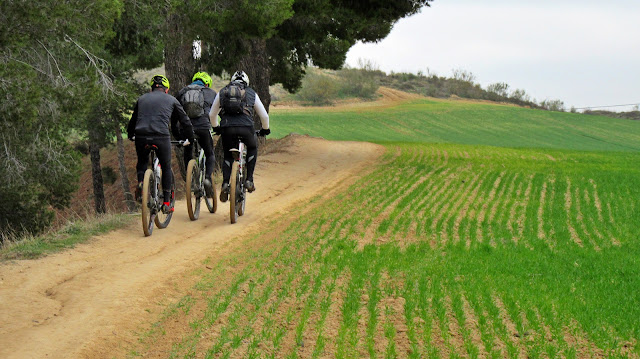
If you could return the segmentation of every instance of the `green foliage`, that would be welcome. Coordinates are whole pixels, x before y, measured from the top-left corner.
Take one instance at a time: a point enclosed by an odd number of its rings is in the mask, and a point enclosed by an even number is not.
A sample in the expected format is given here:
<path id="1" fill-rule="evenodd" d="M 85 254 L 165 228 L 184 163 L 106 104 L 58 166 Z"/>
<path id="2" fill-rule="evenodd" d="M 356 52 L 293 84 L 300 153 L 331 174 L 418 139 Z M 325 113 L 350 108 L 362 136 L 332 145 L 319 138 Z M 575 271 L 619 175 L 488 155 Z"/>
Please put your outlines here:
<path id="1" fill-rule="evenodd" d="M 347 68 L 339 71 L 338 75 L 340 78 L 341 87 L 340 92 L 343 97 L 353 97 L 365 99 L 371 99 L 375 98 L 377 89 L 379 88 L 378 80 L 374 71 L 369 71 L 361 69 L 355 69 Z"/>
<path id="2" fill-rule="evenodd" d="M 293 15 L 292 8 L 294 0 L 272 0 L 256 2 L 248 0 L 227 2 L 214 0 L 209 4 L 203 6 L 195 11 L 191 8 L 189 16 L 193 17 L 193 23 L 194 37 L 203 41 L 203 53 L 201 61 L 211 72 L 220 75 L 224 72 L 233 73 L 236 69 L 237 63 L 240 58 L 248 53 L 249 45 L 247 40 L 260 38 L 264 39 L 272 37 L 280 24 Z M 185 8 L 190 8 L 191 3 L 185 3 Z"/>
<path id="3" fill-rule="evenodd" d="M 306 75 L 303 81 L 303 85 L 297 96 L 302 100 L 311 104 L 318 105 L 327 105 L 332 103 L 337 96 L 339 89 L 336 79 L 318 72 L 311 72 Z"/>
<path id="4" fill-rule="evenodd" d="M 543 100 L 540 104 L 541 107 L 550 111 L 558 111 L 562 112 L 565 111 L 564 102 L 558 99 L 552 100 L 546 99 L 548 100 Z"/>
<path id="5" fill-rule="evenodd" d="M 294 15 L 281 24 L 274 35 L 268 39 L 267 46 L 271 60 L 271 83 L 282 83 L 285 89 L 293 93 L 299 88 L 304 71 L 311 60 L 314 66 L 330 69 L 339 69 L 344 63 L 348 50 L 358 41 L 370 42 L 377 41 L 387 36 L 396 21 L 417 12 L 424 6 L 428 6 L 431 0 L 378 1 L 360 2 L 338 2 L 327 0 L 297 0 L 293 5 Z"/>
<path id="6" fill-rule="evenodd" d="M 38 2 L 6 1 L 1 4 L 0 19 L 15 25 L 0 29 L 0 96 L 4 99 L 0 105 L 0 134 L 4 149 L 0 155 L 0 164 L 3 170 L 0 176 L 0 197 L 13 199 L 0 204 L 0 226 L 11 231 L 37 233 L 46 228 L 52 217 L 49 207 L 59 208 L 68 204 L 77 180 L 78 170 L 78 157 L 66 141 L 66 134 L 83 124 L 83 119 L 97 91 L 113 89 L 106 61 L 102 58 L 104 46 L 114 36 L 113 25 L 122 12 L 124 6 L 120 1 L 102 0 L 90 3 L 79 1 L 42 1 Z"/>
<path id="7" fill-rule="evenodd" d="M 504 83 L 494 83 L 489 85 L 485 91 L 479 84 L 475 83 L 475 76 L 471 73 L 464 70 L 458 69 L 453 71 L 453 76 L 449 78 L 430 73 L 424 74 L 420 72 L 416 74 L 412 73 L 391 73 L 388 75 L 382 72 L 378 73 L 378 80 L 380 85 L 397 89 L 408 92 L 439 98 L 447 98 L 454 95 L 459 97 L 473 99 L 481 99 L 502 102 L 508 102 L 523 106 L 534 108 L 543 108 L 528 96 L 524 90 L 518 89 L 510 93 L 508 84 Z"/>
<path id="8" fill-rule="evenodd" d="M 112 184 L 117 180 L 118 176 L 116 172 L 112 167 L 107 166 L 103 166 L 101 167 L 102 171 L 102 176 L 104 180 L 105 183 Z"/>
<path id="9" fill-rule="evenodd" d="M 487 87 L 487 91 L 492 94 L 497 96 L 495 99 L 508 97 L 509 84 L 502 82 L 503 83 L 498 82 L 500 83 L 495 83 L 491 84 Z"/>

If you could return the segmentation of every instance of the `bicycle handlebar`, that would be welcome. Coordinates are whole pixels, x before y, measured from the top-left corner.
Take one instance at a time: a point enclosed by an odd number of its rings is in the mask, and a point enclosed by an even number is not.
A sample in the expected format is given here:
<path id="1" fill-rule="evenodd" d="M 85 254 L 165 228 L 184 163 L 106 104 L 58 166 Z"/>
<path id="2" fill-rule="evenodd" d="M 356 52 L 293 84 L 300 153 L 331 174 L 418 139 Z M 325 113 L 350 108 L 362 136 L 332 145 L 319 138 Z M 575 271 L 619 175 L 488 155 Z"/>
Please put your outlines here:
<path id="1" fill-rule="evenodd" d="M 191 144 L 191 142 L 187 139 L 185 140 L 171 141 L 171 144 L 180 145 L 184 147 L 185 147 Z"/>

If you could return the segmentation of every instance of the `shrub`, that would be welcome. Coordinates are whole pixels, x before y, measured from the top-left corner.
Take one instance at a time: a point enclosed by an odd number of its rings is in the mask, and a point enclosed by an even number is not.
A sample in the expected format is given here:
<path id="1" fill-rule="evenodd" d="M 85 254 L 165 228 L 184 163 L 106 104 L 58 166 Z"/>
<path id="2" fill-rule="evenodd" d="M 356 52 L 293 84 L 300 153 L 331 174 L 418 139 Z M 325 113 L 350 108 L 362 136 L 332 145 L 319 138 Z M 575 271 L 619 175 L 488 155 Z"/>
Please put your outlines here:
<path id="1" fill-rule="evenodd" d="M 351 69 L 347 68 L 340 71 L 341 80 L 340 83 L 340 94 L 344 97 L 356 97 L 364 99 L 373 99 L 377 90 L 379 85 L 374 72 L 361 69 Z"/>
<path id="2" fill-rule="evenodd" d="M 564 112 L 565 110 L 564 106 L 564 102 L 558 99 L 554 100 L 543 100 L 540 104 L 541 107 L 547 110 L 551 111 L 555 111 Z"/>
<path id="3" fill-rule="evenodd" d="M 328 76 L 320 74 L 314 71 L 310 71 L 304 78 L 302 82 L 302 86 L 297 96 L 304 101 L 316 105 L 324 105 L 331 104 L 337 96 L 339 88 L 336 80 L 331 78 Z"/>
<path id="4" fill-rule="evenodd" d="M 114 184 L 118 177 L 117 173 L 116 172 L 112 167 L 108 166 L 103 166 L 102 169 L 102 176 L 105 183 L 110 184 Z"/>

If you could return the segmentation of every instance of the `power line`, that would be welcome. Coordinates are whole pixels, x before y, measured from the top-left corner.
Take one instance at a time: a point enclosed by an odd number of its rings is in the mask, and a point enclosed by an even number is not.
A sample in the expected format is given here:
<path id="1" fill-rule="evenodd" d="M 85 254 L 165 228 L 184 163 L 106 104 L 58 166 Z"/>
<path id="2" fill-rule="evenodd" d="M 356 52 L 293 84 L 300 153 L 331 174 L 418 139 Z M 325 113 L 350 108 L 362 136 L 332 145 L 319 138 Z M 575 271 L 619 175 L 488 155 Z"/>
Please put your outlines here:
<path id="1" fill-rule="evenodd" d="M 575 110 L 589 109 L 598 108 L 607 108 L 614 107 L 633 106 L 640 106 L 640 103 L 633 103 L 631 104 L 626 104 L 614 105 L 598 106 L 594 106 L 579 108 L 575 108 Z"/>

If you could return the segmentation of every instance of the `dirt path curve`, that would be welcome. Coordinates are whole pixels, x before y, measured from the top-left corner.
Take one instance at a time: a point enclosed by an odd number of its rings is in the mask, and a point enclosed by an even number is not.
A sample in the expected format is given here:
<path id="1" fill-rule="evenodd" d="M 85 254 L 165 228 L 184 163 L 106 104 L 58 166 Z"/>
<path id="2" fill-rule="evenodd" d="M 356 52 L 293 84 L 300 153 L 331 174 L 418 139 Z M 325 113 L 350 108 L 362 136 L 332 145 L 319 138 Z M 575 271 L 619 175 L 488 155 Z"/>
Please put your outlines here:
<path id="1" fill-rule="evenodd" d="M 285 149 L 260 157 L 256 172 L 256 192 L 249 196 L 246 214 L 234 225 L 229 224 L 228 203 L 221 203 L 216 214 L 203 213 L 197 222 L 189 222 L 184 201 L 177 203 L 176 212 L 169 227 L 163 230 L 155 229 L 151 237 L 144 238 L 139 220 L 127 227 L 98 237 L 73 249 L 41 259 L 0 264 L 0 358 L 69 358 L 124 357 L 127 343 L 136 339 L 134 331 L 155 318 L 148 310 L 168 295 L 176 297 L 191 286 L 189 274 L 206 258 L 220 256 L 235 250 L 241 250 L 234 239 L 257 231 L 276 214 L 285 213 L 293 206 L 337 185 L 347 185 L 350 177 L 371 166 L 383 152 L 383 147 L 367 143 L 335 142 L 295 135 Z"/>

